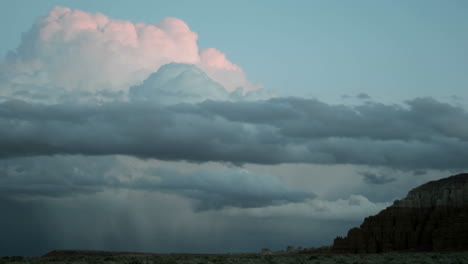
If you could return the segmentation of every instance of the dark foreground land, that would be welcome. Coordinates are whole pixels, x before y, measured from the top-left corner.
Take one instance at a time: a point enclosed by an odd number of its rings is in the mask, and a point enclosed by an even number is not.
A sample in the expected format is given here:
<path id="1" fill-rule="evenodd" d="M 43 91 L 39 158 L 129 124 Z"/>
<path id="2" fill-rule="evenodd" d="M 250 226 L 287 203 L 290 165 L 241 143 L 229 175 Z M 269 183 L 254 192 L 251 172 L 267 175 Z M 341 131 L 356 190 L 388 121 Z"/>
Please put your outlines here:
<path id="1" fill-rule="evenodd" d="M 92 254 L 48 255 L 41 257 L 32 258 L 14 257 L 6 257 L 0 258 L 0 264 L 15 263 L 48 264 L 72 263 L 111 264 L 217 264 L 228 263 L 258 264 L 262 263 L 273 264 L 303 263 L 320 264 L 332 264 L 389 263 L 404 263 L 411 264 L 436 263 L 459 264 L 468 263 L 468 252 L 452 252 L 448 253 L 395 253 L 373 254 L 274 254 L 270 255 L 258 254 L 217 254 L 213 255 L 209 254 L 132 254 L 117 253 L 105 254 L 106 253 Z"/>

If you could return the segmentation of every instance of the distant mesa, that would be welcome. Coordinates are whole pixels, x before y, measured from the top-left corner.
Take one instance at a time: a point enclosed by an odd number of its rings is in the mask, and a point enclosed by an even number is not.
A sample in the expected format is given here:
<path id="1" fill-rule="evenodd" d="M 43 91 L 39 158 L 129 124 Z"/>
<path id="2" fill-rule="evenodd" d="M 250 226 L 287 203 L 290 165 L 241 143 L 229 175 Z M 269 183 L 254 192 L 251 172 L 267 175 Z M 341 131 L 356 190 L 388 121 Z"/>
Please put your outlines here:
<path id="1" fill-rule="evenodd" d="M 366 218 L 359 228 L 350 229 L 346 237 L 337 237 L 334 241 L 331 251 L 335 253 L 376 253 L 396 251 L 434 251 L 457 250 L 468 250 L 468 174 L 464 173 L 424 184 L 410 191 L 404 199 L 395 201 L 393 205 L 383 210 L 379 214 Z"/>

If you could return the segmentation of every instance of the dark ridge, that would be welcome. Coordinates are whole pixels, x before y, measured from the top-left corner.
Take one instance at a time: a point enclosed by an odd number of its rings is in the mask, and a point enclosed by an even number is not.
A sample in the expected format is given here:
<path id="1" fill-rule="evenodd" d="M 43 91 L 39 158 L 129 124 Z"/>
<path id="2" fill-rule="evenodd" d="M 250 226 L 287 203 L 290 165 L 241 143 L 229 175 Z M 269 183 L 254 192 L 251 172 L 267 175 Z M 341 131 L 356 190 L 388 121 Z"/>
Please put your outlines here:
<path id="1" fill-rule="evenodd" d="M 332 248 L 333 253 L 377 253 L 397 251 L 453 251 L 468 250 L 468 173 L 463 173 L 446 178 L 426 183 L 410 191 L 407 196 L 374 216 L 367 217 L 360 227 L 350 229 L 346 237 L 337 237 L 334 241 Z"/>
<path id="2" fill-rule="evenodd" d="M 422 186 L 417 187 L 410 191 L 410 193 L 419 191 L 423 189 L 435 187 L 436 188 L 442 185 L 447 184 L 468 184 L 468 173 L 463 173 L 455 175 L 449 177 L 427 182 L 427 183 L 420 185 Z"/>

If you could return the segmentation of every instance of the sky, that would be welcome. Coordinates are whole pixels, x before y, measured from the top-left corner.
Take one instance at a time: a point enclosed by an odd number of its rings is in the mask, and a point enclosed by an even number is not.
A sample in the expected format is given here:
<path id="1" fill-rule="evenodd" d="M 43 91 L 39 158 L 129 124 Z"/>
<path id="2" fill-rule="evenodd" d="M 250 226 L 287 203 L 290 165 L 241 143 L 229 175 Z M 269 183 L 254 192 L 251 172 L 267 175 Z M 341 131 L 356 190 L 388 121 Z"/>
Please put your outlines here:
<path id="1" fill-rule="evenodd" d="M 253 1 L 134 1 L 130 2 L 53 0 L 35 1 L 0 1 L 0 183 L 0 210 L 8 216 L 0 218 L 0 255 L 40 255 L 54 249 L 82 249 L 157 252 L 256 252 L 266 247 L 279 251 L 289 245 L 313 247 L 331 244 L 335 237 L 360 224 L 364 217 L 377 213 L 422 183 L 466 171 L 468 155 L 468 51 L 468 4 L 464 1 Z"/>

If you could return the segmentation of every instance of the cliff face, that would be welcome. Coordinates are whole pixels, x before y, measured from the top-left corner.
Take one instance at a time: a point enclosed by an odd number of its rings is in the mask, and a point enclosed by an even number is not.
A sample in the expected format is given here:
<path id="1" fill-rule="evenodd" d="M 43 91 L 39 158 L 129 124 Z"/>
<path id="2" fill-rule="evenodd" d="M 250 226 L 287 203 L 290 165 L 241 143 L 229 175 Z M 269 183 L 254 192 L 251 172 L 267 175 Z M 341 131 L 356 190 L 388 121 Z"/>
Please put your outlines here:
<path id="1" fill-rule="evenodd" d="M 375 216 L 367 217 L 359 228 L 350 229 L 346 238 L 339 237 L 334 240 L 332 251 L 338 253 L 374 253 L 405 250 L 468 250 L 468 174 L 460 174 L 440 180 L 429 182 L 410 191 L 405 199 L 395 201 L 393 205 L 385 209 Z"/>

